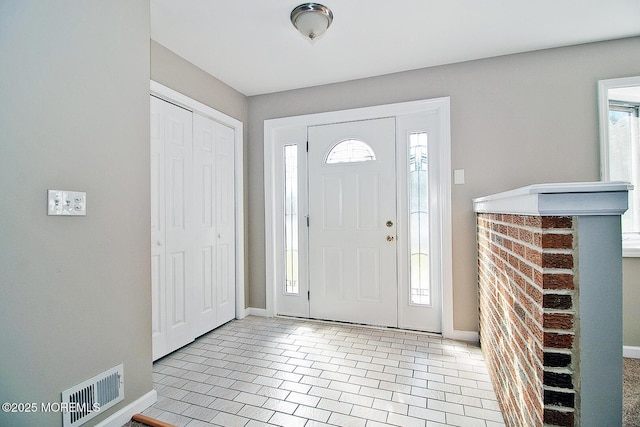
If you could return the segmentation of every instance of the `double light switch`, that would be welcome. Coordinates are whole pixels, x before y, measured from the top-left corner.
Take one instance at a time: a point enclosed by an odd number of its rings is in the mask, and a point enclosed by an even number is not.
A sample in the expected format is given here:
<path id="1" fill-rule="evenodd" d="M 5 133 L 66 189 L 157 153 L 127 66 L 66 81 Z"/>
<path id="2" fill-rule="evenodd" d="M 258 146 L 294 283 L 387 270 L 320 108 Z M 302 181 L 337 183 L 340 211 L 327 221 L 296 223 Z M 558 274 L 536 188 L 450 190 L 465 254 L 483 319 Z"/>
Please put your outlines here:
<path id="1" fill-rule="evenodd" d="M 86 192 L 82 192 L 62 190 L 48 190 L 48 215 L 80 216 L 86 216 Z"/>

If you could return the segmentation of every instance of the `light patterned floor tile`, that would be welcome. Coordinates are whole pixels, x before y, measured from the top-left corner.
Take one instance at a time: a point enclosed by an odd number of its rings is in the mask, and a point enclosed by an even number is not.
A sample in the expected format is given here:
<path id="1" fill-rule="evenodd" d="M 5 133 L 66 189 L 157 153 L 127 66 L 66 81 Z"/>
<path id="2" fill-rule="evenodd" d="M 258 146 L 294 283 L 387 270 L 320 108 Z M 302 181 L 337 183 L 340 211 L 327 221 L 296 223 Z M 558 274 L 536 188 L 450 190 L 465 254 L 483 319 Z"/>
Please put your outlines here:
<path id="1" fill-rule="evenodd" d="M 390 424 L 395 425 L 403 427 L 426 427 L 426 420 L 409 416 L 393 413 L 389 413 L 389 416 L 386 423 Z"/>
<path id="2" fill-rule="evenodd" d="M 181 427 L 228 426 L 256 427 L 261 426 L 311 427 L 348 425 L 366 427 L 397 426 L 503 426 L 504 422 L 479 349 L 465 343 L 442 339 L 434 335 L 353 325 L 282 318 L 249 317 L 235 320 L 199 338 L 193 343 L 155 363 L 153 378 L 159 401 L 143 412 L 147 415 Z"/>
<path id="3" fill-rule="evenodd" d="M 220 412 L 214 418 L 211 422 L 222 426 L 229 427 L 244 427 L 249 421 L 249 419 L 239 416 L 222 412 Z"/>
<path id="4" fill-rule="evenodd" d="M 366 407 L 354 405 L 350 415 L 360 418 L 362 418 L 379 422 L 386 422 L 388 416 L 388 412 L 383 410 L 375 409 L 370 407 Z"/>
<path id="5" fill-rule="evenodd" d="M 270 410 L 263 408 L 250 405 L 245 405 L 238 413 L 237 415 L 259 421 L 267 422 L 275 413 L 275 411 Z"/>
<path id="6" fill-rule="evenodd" d="M 366 424 L 366 420 L 362 418 L 359 418 L 348 415 L 337 413 L 332 413 L 327 423 L 333 424 L 337 426 L 364 427 Z"/>
<path id="7" fill-rule="evenodd" d="M 277 412 L 273 415 L 269 421 L 272 425 L 273 424 L 284 427 L 302 427 L 307 423 L 307 419 L 286 414 Z"/>

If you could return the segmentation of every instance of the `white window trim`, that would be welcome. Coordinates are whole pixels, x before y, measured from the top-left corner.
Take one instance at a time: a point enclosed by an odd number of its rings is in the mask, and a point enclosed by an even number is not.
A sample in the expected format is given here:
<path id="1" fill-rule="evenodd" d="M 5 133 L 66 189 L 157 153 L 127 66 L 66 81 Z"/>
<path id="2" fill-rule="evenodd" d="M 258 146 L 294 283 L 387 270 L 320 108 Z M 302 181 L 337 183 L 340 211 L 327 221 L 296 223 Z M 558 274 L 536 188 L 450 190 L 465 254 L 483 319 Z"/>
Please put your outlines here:
<path id="1" fill-rule="evenodd" d="M 598 81 L 598 100 L 600 131 L 600 179 L 603 181 L 610 181 L 609 158 L 609 99 L 608 95 L 609 89 L 619 88 L 633 86 L 640 86 L 640 76 L 602 80 Z M 640 257 L 640 237 L 629 234 L 622 236 L 622 249 L 623 257 Z M 636 190 L 640 193 L 640 189 Z"/>
<path id="2" fill-rule="evenodd" d="M 442 145 L 439 161 L 441 165 L 441 209 L 442 219 L 441 223 L 442 243 L 442 335 L 447 338 L 467 340 L 477 340 L 477 333 L 466 331 L 455 331 L 453 321 L 452 251 L 451 198 L 451 150 L 450 127 L 450 97 L 440 98 L 321 113 L 267 120 L 264 123 L 264 163 L 265 199 L 266 316 L 274 317 L 277 291 L 278 258 L 276 248 L 277 213 L 276 194 L 279 190 L 277 186 L 279 180 L 275 173 L 275 162 L 281 161 L 277 154 L 276 134 L 306 135 L 306 128 L 313 125 L 379 118 L 437 111 L 442 131 Z M 307 144 L 299 136 L 299 141 L 290 140 L 301 144 Z"/>
<path id="3" fill-rule="evenodd" d="M 151 79 L 150 84 L 150 93 L 172 103 L 214 120 L 224 125 L 234 129 L 235 160 L 234 164 L 235 176 L 235 213 L 236 229 L 235 233 L 236 259 L 235 279 L 236 299 L 236 319 L 246 318 L 245 297 L 244 232 L 244 215 L 243 170 L 244 166 L 243 155 L 243 123 L 236 119 L 188 97 Z"/>

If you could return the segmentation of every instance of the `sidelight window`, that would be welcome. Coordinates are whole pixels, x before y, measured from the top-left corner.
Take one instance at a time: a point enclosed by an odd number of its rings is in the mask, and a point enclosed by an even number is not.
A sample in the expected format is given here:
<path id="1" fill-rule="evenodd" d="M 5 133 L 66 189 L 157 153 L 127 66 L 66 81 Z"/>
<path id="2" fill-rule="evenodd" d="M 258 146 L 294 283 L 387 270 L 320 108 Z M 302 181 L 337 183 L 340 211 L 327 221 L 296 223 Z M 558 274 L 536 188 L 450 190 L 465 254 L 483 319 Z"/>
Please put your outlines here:
<path id="1" fill-rule="evenodd" d="M 409 134 L 409 211 L 410 219 L 409 223 L 410 233 L 410 291 L 412 304 L 431 305 L 429 256 L 429 205 L 427 132 Z"/>
<path id="2" fill-rule="evenodd" d="M 299 242 L 298 235 L 298 145 L 284 145 L 284 200 L 285 204 L 284 209 L 284 235 L 285 257 L 285 286 L 284 290 L 286 294 L 299 294 L 299 284 L 298 261 L 299 255 L 298 246 Z"/>

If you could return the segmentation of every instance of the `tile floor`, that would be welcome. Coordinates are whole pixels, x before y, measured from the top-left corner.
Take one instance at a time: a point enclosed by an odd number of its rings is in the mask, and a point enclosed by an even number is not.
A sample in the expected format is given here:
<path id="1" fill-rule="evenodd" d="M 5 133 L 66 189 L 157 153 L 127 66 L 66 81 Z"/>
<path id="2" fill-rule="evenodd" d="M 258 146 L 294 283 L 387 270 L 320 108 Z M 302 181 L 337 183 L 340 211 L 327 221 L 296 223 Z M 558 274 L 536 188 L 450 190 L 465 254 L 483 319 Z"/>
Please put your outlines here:
<path id="1" fill-rule="evenodd" d="M 143 414 L 180 426 L 285 426 L 413 426 L 505 426 L 479 348 L 466 343 L 448 340 L 432 335 L 396 330 L 284 318 L 251 317 L 235 320 L 203 336 L 193 343 L 154 363 L 154 381 L 159 401 Z"/>

